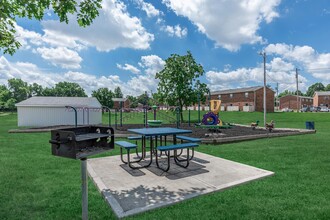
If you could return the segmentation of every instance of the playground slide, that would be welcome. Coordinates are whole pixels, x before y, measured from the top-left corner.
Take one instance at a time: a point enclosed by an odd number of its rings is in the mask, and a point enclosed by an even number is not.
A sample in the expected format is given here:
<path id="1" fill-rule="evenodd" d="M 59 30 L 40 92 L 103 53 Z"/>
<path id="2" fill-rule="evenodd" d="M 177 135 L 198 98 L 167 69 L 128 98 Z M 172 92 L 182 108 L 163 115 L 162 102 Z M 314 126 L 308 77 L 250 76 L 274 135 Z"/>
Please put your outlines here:
<path id="1" fill-rule="evenodd" d="M 220 112 L 221 104 L 221 100 L 210 100 L 210 111 L 214 113 L 216 115 Z"/>

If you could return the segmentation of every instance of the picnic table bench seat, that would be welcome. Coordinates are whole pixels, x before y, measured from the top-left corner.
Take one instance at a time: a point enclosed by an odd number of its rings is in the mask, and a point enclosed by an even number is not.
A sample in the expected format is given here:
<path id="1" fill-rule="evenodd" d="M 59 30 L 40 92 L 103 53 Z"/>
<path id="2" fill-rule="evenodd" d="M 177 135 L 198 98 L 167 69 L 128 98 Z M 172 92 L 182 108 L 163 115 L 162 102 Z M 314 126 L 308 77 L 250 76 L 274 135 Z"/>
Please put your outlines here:
<path id="1" fill-rule="evenodd" d="M 150 166 L 151 162 L 151 160 L 150 159 L 150 163 L 144 166 L 138 167 L 136 167 L 132 166 L 132 163 L 136 163 L 141 161 L 143 158 L 138 155 L 137 150 L 137 144 L 135 144 L 125 141 L 116 141 L 115 144 L 119 146 L 120 146 L 120 150 L 121 160 L 124 164 L 128 164 L 129 167 L 133 169 L 137 169 L 145 167 Z M 130 150 L 131 150 L 135 148 L 138 159 L 137 159 L 133 161 L 130 160 Z M 126 162 L 123 158 L 123 150 L 124 148 L 127 152 L 127 160 Z"/>
<path id="2" fill-rule="evenodd" d="M 177 150 L 189 148 L 198 147 L 199 145 L 195 143 L 181 143 L 183 144 L 178 144 L 163 146 L 159 146 L 156 148 L 160 151 L 164 151 Z"/>
<path id="3" fill-rule="evenodd" d="M 185 143 L 169 145 L 165 146 L 158 146 L 157 149 L 158 150 L 162 152 L 166 151 L 167 161 L 167 167 L 165 168 L 161 167 L 158 161 L 158 155 L 156 152 L 156 161 L 157 167 L 166 172 L 170 169 L 170 152 L 173 151 L 174 151 L 174 157 L 173 157 L 176 164 L 181 167 L 186 168 L 189 166 L 189 161 L 193 158 L 189 156 L 190 147 L 191 148 L 193 152 L 194 148 L 200 146 L 196 143 L 188 142 L 190 143 Z M 180 153 L 178 156 L 177 151 L 178 150 L 183 150 L 181 149 L 186 149 L 187 151 L 186 159 L 181 159 L 178 157 L 182 154 Z M 186 162 L 185 165 L 182 165 L 181 162 Z"/>
<path id="4" fill-rule="evenodd" d="M 140 136 L 130 136 L 126 138 L 129 140 L 141 140 L 142 139 L 142 135 L 138 135 Z M 150 136 L 146 136 L 146 138 L 150 138 Z"/>
<path id="5" fill-rule="evenodd" d="M 180 136 L 176 136 L 176 138 L 182 140 L 195 143 L 201 142 L 201 139 L 200 138 L 196 138 L 187 136 L 183 136 L 179 135 Z"/>
<path id="6" fill-rule="evenodd" d="M 128 150 L 137 148 L 137 145 L 126 141 L 116 141 L 115 144 L 116 144 L 122 148 L 126 148 L 124 149 Z"/>

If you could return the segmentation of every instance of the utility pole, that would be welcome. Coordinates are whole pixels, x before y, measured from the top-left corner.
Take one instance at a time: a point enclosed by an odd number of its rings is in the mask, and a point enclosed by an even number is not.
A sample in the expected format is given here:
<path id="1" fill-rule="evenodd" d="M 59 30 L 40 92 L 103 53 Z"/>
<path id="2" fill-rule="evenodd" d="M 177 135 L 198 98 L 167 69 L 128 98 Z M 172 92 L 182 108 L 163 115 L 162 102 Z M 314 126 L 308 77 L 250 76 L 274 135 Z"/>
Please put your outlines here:
<path id="1" fill-rule="evenodd" d="M 264 116 L 264 128 L 266 125 L 266 53 L 264 52 L 260 52 L 259 55 L 263 56 L 264 73 L 264 89 L 263 100 Z"/>
<path id="2" fill-rule="evenodd" d="M 297 93 L 296 91 L 297 95 L 297 112 L 299 112 L 299 100 L 298 85 L 298 68 L 296 68 L 296 83 Z"/>
<path id="3" fill-rule="evenodd" d="M 279 88 L 279 84 L 277 81 L 276 90 L 276 95 L 277 93 L 275 101 L 276 99 L 276 102 L 275 102 L 279 110 L 279 98 L 278 97 L 279 93 L 278 95 Z"/>

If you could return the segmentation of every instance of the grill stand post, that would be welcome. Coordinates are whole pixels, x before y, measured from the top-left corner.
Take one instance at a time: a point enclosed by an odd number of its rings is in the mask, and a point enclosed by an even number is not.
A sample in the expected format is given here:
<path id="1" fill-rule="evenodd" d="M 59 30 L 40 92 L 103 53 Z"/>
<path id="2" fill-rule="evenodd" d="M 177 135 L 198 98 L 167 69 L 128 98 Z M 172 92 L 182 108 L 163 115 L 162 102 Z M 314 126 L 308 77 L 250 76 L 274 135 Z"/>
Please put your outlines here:
<path id="1" fill-rule="evenodd" d="M 81 171 L 82 189 L 82 220 L 88 220 L 88 184 L 87 179 L 88 181 L 87 174 L 87 158 L 82 158 L 81 161 Z"/>

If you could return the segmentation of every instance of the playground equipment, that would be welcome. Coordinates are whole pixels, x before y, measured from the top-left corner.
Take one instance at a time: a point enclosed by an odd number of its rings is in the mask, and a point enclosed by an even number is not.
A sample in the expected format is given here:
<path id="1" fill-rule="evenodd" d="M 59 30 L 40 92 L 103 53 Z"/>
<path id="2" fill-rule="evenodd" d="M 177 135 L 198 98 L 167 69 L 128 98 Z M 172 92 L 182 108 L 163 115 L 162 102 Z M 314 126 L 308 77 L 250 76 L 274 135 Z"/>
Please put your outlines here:
<path id="1" fill-rule="evenodd" d="M 233 126 L 229 124 L 223 125 L 223 123 L 221 119 L 219 119 L 219 114 L 221 106 L 221 100 L 210 100 L 210 112 L 204 114 L 202 121 L 202 125 L 201 123 L 196 124 L 196 127 L 205 128 L 216 132 L 220 132 L 219 131 L 218 129 L 223 128 L 227 129 L 232 127 Z"/>
<path id="2" fill-rule="evenodd" d="M 152 108 L 154 112 L 154 119 L 152 120 L 147 120 L 148 125 L 152 127 L 157 127 L 161 126 L 162 122 L 161 120 L 156 120 L 156 113 L 158 106 L 154 105 L 153 104 Z"/>
<path id="3" fill-rule="evenodd" d="M 220 120 L 218 115 L 220 111 L 221 104 L 221 100 L 210 100 L 210 112 L 204 114 L 202 121 L 203 124 L 209 126 L 222 126 L 223 124 L 221 120 Z"/>
<path id="4" fill-rule="evenodd" d="M 203 116 L 202 123 L 205 125 L 217 125 L 222 126 L 222 121 L 220 120 L 218 115 L 220 111 L 221 104 L 221 100 L 210 100 L 210 112 L 209 112 Z"/>

